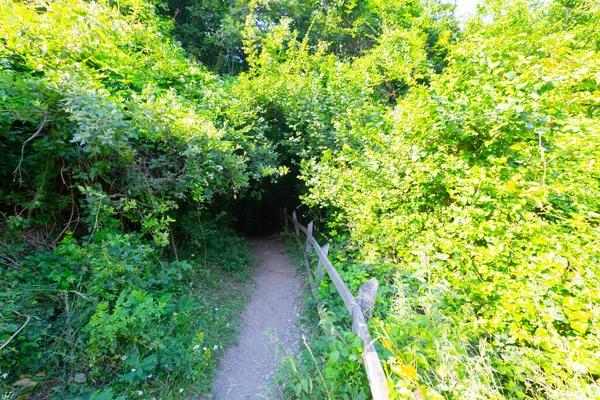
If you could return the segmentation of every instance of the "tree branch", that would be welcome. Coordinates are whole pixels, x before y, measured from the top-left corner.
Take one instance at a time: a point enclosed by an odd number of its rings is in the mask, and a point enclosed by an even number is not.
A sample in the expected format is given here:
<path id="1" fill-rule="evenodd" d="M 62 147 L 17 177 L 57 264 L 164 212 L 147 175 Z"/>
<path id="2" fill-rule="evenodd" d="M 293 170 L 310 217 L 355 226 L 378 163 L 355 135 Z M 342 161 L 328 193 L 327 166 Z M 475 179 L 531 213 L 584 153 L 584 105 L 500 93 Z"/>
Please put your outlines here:
<path id="1" fill-rule="evenodd" d="M 42 121 L 36 132 L 25 141 L 22 146 L 21 153 L 20 161 L 19 161 L 18 165 L 14 171 L 15 177 L 13 180 L 16 180 L 16 174 L 18 171 L 19 175 L 19 183 L 20 187 L 22 184 L 22 180 L 21 167 L 24 156 L 24 151 L 26 144 L 33 140 L 42 130 L 47 120 L 48 115 L 48 111 L 44 112 L 44 116 Z"/>

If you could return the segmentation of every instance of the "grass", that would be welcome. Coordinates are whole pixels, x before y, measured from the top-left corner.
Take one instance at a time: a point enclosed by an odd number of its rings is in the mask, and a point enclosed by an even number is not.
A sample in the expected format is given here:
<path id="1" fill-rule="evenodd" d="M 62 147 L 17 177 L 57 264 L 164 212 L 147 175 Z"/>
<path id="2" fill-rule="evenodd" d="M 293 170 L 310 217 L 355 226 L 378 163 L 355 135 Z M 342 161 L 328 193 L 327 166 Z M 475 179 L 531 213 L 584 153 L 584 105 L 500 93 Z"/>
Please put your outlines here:
<path id="1" fill-rule="evenodd" d="M 349 322 L 349 318 L 338 319 L 333 312 L 326 312 L 326 318 L 330 318 L 328 325 L 335 325 L 333 335 L 325 335 L 321 319 L 317 311 L 317 303 L 312 296 L 307 283 L 305 289 L 302 302 L 304 306 L 297 321 L 303 333 L 303 339 L 297 354 L 282 353 L 282 365 L 277 376 L 276 382 L 281 389 L 285 398 L 294 399 L 366 399 L 369 395 L 362 389 L 367 388 L 365 371 L 360 358 L 361 340 L 344 324 Z M 291 258 L 299 273 L 306 279 L 306 270 L 303 263 L 303 256 L 295 238 L 290 235 L 284 234 L 287 248 Z M 311 265 L 315 265 L 312 259 Z"/>

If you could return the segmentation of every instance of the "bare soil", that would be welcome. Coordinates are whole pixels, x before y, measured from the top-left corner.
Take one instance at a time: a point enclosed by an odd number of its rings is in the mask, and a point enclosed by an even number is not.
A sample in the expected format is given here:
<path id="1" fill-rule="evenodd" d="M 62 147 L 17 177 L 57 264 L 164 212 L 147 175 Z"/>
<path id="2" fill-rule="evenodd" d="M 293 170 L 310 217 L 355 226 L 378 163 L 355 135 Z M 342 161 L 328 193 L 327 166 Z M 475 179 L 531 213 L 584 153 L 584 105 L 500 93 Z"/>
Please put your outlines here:
<path id="1" fill-rule="evenodd" d="M 288 258 L 285 245 L 281 240 L 274 238 L 263 238 L 250 241 L 256 258 L 257 266 L 254 277 L 255 287 L 251 298 L 242 316 L 244 322 L 241 328 L 238 344 L 227 349 L 214 383 L 212 398 L 219 400 L 279 398 L 277 391 L 269 382 L 276 372 L 280 361 L 276 357 L 275 346 L 280 346 L 287 352 L 296 352 L 301 330 L 295 325 L 299 310 L 298 304 L 303 288 L 302 278 L 296 274 L 295 269 Z"/>

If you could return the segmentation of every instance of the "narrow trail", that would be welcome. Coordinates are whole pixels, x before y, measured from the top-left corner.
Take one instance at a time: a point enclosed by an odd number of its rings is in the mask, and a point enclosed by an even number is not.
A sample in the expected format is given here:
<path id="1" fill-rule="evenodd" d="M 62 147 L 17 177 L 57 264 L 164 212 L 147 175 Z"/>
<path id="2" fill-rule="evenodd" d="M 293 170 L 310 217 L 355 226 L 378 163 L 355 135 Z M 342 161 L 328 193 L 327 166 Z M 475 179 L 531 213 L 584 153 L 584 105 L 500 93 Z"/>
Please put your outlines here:
<path id="1" fill-rule="evenodd" d="M 214 384 L 213 395 L 215 400 L 242 399 L 259 399 L 270 398 L 277 395 L 270 392 L 267 386 L 268 381 L 277 370 L 279 363 L 275 355 L 275 346 L 278 344 L 288 351 L 296 351 L 301 331 L 294 325 L 298 312 L 298 303 L 302 290 L 302 278 L 296 275 L 294 268 L 287 256 L 284 242 L 273 238 L 262 238 L 251 241 L 253 252 L 256 256 L 257 266 L 254 277 L 255 287 L 246 309 L 242 315 L 243 321 L 238 344 L 227 349 Z"/>

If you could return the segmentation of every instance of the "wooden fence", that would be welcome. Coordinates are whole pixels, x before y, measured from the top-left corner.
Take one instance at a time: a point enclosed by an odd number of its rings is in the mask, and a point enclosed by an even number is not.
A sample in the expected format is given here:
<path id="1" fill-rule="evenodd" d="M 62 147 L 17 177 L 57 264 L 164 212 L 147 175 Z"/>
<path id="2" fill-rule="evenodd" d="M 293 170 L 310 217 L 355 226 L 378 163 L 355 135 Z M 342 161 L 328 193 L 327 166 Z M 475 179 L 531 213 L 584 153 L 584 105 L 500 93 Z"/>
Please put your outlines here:
<path id="1" fill-rule="evenodd" d="M 386 377 L 365 320 L 372 316 L 378 285 L 377 279 L 373 278 L 368 281 L 359 288 L 358 297 L 354 297 L 328 258 L 328 244 L 322 248 L 312 235 L 313 227 L 313 222 L 309 222 L 306 228 L 300 224 L 295 210 L 290 217 L 284 208 L 285 225 L 287 229 L 289 220 L 294 226 L 296 239 L 302 251 L 312 294 L 317 300 L 317 288 L 309 262 L 308 255 L 313 248 L 317 254 L 319 259 L 316 274 L 316 284 L 324 277 L 324 267 L 353 319 L 352 331 L 364 341 L 363 360 L 374 400 L 388 400 L 388 389 L 386 383 Z M 306 235 L 306 243 L 303 247 L 300 237 L 300 230 Z M 322 310 L 319 306 L 318 313 L 322 316 Z"/>

